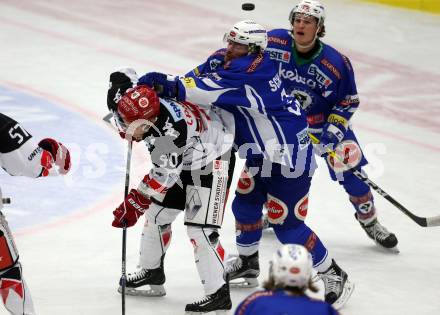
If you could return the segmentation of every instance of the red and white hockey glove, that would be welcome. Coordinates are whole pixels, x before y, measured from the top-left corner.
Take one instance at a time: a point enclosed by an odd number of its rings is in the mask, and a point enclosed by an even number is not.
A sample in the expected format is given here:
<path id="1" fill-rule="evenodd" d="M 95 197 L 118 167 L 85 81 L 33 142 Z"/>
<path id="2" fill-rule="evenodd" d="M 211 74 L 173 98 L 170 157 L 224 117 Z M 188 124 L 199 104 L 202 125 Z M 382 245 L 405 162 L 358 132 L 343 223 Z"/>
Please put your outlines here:
<path id="1" fill-rule="evenodd" d="M 43 171 L 41 176 L 56 175 L 50 171 L 54 163 L 58 168 L 58 174 L 67 174 L 71 167 L 71 162 L 70 153 L 68 149 L 61 143 L 53 139 L 49 138 L 45 138 L 40 141 L 38 145 L 44 150 L 41 160 L 41 164 L 43 167 Z"/>
<path id="2" fill-rule="evenodd" d="M 140 216 L 142 216 L 149 207 L 151 203 L 150 199 L 147 198 L 141 194 L 135 189 L 131 189 L 130 193 L 127 196 L 120 206 L 113 211 L 114 219 L 111 225 L 118 228 L 127 227 L 131 227 L 136 223 Z"/>

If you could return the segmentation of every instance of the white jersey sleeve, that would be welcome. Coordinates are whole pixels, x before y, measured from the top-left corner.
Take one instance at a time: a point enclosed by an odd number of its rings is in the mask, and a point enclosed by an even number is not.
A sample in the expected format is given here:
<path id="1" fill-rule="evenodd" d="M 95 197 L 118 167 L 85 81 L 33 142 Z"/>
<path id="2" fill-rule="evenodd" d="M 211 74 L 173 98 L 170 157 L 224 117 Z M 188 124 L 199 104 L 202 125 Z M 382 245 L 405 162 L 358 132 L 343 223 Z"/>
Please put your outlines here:
<path id="1" fill-rule="evenodd" d="M 32 136 L 17 122 L 11 118 L 5 115 L 0 113 L 0 165 L 5 171 L 11 175 L 16 176 L 39 177 L 41 174 L 43 169 L 41 162 L 43 151 L 34 140 Z"/>

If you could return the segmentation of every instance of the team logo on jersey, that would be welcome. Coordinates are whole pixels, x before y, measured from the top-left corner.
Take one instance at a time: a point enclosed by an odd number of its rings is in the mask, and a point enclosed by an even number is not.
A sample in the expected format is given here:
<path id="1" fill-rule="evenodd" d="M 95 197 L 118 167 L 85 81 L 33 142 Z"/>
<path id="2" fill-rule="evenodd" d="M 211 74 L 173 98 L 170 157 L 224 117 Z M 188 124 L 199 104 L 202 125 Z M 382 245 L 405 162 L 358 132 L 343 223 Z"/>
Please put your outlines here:
<path id="1" fill-rule="evenodd" d="M 331 155 L 327 156 L 327 160 L 331 168 L 336 172 L 342 172 L 350 168 L 354 168 L 358 166 L 362 159 L 362 152 L 359 146 L 355 141 L 351 140 L 346 140 L 339 143 L 336 147 L 335 152 L 337 156 L 335 159 Z"/>
<path id="2" fill-rule="evenodd" d="M 295 97 L 298 101 L 300 104 L 302 109 L 307 113 L 311 108 L 314 102 L 314 96 L 313 96 L 306 91 L 301 89 L 294 89 L 293 91 L 292 89 L 291 95 Z"/>
<path id="3" fill-rule="evenodd" d="M 165 130 L 164 135 L 169 136 L 175 138 L 176 138 L 180 135 L 178 131 L 174 129 L 172 124 L 169 121 L 169 117 L 168 117 L 163 128 L 164 132 Z"/>
<path id="4" fill-rule="evenodd" d="M 286 204 L 281 200 L 269 194 L 267 195 L 268 199 L 265 205 L 265 206 L 267 210 L 268 219 L 269 223 L 274 224 L 283 224 L 285 220 L 288 215 L 288 208 Z"/>
<path id="5" fill-rule="evenodd" d="M 211 59 L 209 63 L 211 71 L 212 70 L 216 70 L 219 66 L 220 65 L 222 64 L 222 61 L 218 59 Z"/>
<path id="6" fill-rule="evenodd" d="M 331 79 L 314 64 L 309 65 L 308 74 L 313 75 L 318 83 L 326 88 L 328 88 L 333 82 Z"/>
<path id="7" fill-rule="evenodd" d="M 271 59 L 273 59 L 281 62 L 288 63 L 290 62 L 291 54 L 289 51 L 287 51 L 279 49 L 271 48 L 267 48 L 266 51 L 268 51 Z"/>
<path id="8" fill-rule="evenodd" d="M 254 179 L 249 172 L 247 168 L 244 168 L 241 174 L 238 182 L 237 185 L 236 191 L 240 193 L 241 194 L 248 194 L 253 191 L 253 190 L 255 186 L 255 181 Z"/>
<path id="9" fill-rule="evenodd" d="M 294 211 L 295 215 L 299 220 L 304 221 L 307 215 L 308 211 L 308 195 L 307 193 L 304 197 L 299 200 L 295 206 Z"/>

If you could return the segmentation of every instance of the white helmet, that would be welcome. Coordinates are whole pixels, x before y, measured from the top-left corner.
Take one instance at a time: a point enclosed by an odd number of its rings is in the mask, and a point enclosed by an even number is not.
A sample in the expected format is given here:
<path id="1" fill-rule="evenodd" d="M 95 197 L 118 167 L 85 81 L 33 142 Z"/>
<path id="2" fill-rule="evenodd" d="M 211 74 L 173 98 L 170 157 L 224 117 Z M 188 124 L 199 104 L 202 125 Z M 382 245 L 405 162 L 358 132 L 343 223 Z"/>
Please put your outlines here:
<path id="1" fill-rule="evenodd" d="M 312 273 L 313 260 L 311 255 L 304 246 L 295 244 L 287 244 L 278 249 L 276 253 L 273 255 L 270 272 L 276 285 L 288 286 L 289 287 L 303 288 L 307 286 L 311 277 Z"/>
<path id="2" fill-rule="evenodd" d="M 318 25 L 322 25 L 324 24 L 325 16 L 325 9 L 323 5 L 318 1 L 314 0 L 302 0 L 301 2 L 294 7 L 291 11 L 289 15 L 289 20 L 292 24 L 295 14 L 298 13 L 303 14 L 315 17 L 318 21 Z"/>
<path id="3" fill-rule="evenodd" d="M 224 41 L 231 41 L 249 46 L 249 48 L 256 47 L 260 47 L 261 49 L 265 49 L 267 45 L 267 33 L 266 29 L 262 26 L 250 20 L 245 20 L 237 23 L 224 35 Z"/>

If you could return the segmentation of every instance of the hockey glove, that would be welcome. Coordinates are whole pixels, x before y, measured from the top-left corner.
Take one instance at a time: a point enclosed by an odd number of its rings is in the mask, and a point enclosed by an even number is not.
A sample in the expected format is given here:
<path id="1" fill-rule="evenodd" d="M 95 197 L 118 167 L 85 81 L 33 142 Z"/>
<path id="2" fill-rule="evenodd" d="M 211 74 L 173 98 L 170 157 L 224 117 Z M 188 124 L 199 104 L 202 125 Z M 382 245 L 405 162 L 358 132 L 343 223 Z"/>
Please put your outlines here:
<path id="1" fill-rule="evenodd" d="M 138 85 L 147 85 L 153 88 L 157 93 L 159 97 L 164 97 L 175 98 L 177 95 L 177 85 L 178 77 L 167 76 L 167 75 L 162 73 L 156 72 L 150 72 L 139 78 Z"/>
<path id="2" fill-rule="evenodd" d="M 127 227 L 131 227 L 136 223 L 140 216 L 142 216 L 149 207 L 151 201 L 140 193 L 135 189 L 131 189 L 130 193 L 127 196 L 120 206 L 113 211 L 114 219 L 111 225 L 118 228 Z"/>
<path id="3" fill-rule="evenodd" d="M 109 110 L 113 113 L 117 111 L 118 102 L 127 90 L 135 86 L 137 82 L 138 77 L 134 69 L 129 68 L 125 68 L 118 71 L 111 73 L 109 81 L 109 87 L 107 95 L 107 105 Z"/>
<path id="4" fill-rule="evenodd" d="M 338 143 L 344 139 L 348 126 L 348 121 L 343 117 L 339 115 L 335 114 L 330 114 L 325 125 L 324 125 L 322 134 L 320 140 L 320 144 L 317 152 L 321 151 L 321 155 L 326 154 L 329 150 L 333 151 Z"/>
<path id="5" fill-rule="evenodd" d="M 45 138 L 40 141 L 38 145 L 44 150 L 41 160 L 41 162 L 43 169 L 41 176 L 55 175 L 60 174 L 64 175 L 64 174 L 68 173 L 71 167 L 71 162 L 70 153 L 68 149 L 61 143 L 53 139 L 49 138 Z M 57 174 L 50 171 L 53 165 L 54 164 L 58 167 Z"/>

